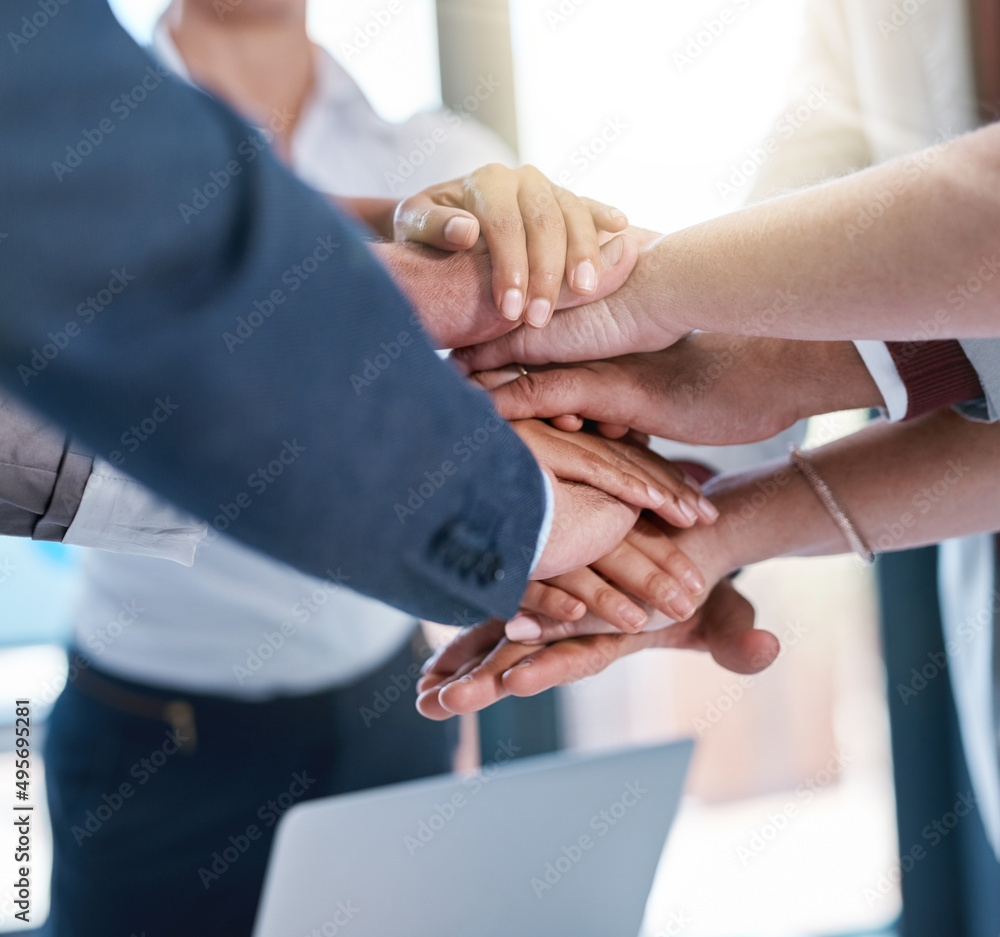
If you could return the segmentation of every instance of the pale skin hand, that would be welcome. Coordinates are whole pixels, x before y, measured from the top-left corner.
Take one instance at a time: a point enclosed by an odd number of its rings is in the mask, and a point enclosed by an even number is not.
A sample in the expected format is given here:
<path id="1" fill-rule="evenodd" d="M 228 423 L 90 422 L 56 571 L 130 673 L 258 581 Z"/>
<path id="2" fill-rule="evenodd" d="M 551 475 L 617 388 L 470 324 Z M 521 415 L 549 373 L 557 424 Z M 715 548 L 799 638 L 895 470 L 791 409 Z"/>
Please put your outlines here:
<path id="1" fill-rule="evenodd" d="M 492 259 L 491 292 L 496 310 L 514 326 L 523 320 L 529 328 L 543 328 L 559 305 L 562 285 L 585 301 L 599 297 L 598 283 L 604 268 L 600 245 L 612 235 L 625 231 L 629 221 L 619 209 L 577 196 L 553 183 L 531 165 L 512 170 L 498 164 L 490 164 L 463 177 L 433 186 L 398 203 L 393 199 L 336 198 L 337 203 L 387 239 L 417 243 L 447 251 L 471 250 L 481 237 Z"/>
<path id="2" fill-rule="evenodd" d="M 439 348 L 449 348 L 498 337 L 517 327 L 516 323 L 505 319 L 497 313 L 492 294 L 492 264 L 484 243 L 480 241 L 472 250 L 449 253 L 412 244 L 378 243 L 370 245 L 372 251 L 414 307 L 422 325 Z M 639 250 L 639 241 L 627 232 L 603 244 L 600 250 L 603 265 L 594 296 L 603 296 L 620 289 L 634 268 Z M 588 301 L 564 285 L 557 301 L 559 309 L 571 309 Z"/>
<path id="3" fill-rule="evenodd" d="M 1000 426 L 968 422 L 951 411 L 941 411 L 906 424 L 878 424 L 810 453 L 813 464 L 842 501 L 865 540 L 878 552 L 903 550 L 958 536 L 1000 529 L 1000 505 L 996 498 L 996 466 L 1000 457 Z M 699 566 L 708 583 L 718 582 L 713 597 L 734 570 L 774 557 L 830 555 L 849 551 L 842 533 L 798 471 L 783 463 L 715 479 L 707 488 L 722 513 L 718 524 L 674 533 L 675 543 Z M 575 630 L 608 630 L 597 623 L 543 623 L 550 631 L 541 638 L 557 641 L 543 649 L 545 669 L 541 678 L 523 673 L 511 663 L 503 641 L 494 644 L 496 660 L 486 657 L 485 638 L 452 644 L 433 665 L 423 686 L 431 695 L 420 699 L 422 713 L 442 719 L 444 712 L 468 711 L 465 706 L 481 708 L 511 692 L 536 691 L 580 678 L 580 642 L 604 638 L 621 643 L 621 635 L 603 634 L 557 640 Z M 659 646 L 679 625 L 657 632 L 644 632 L 624 640 L 648 637 L 649 644 L 618 644 L 606 663 L 647 646 Z M 740 618 L 736 615 L 720 626 L 739 630 Z M 767 499 L 763 506 L 753 506 L 753 500 L 763 494 Z M 472 677 L 454 689 L 446 689 L 461 677 Z M 769 641 L 759 631 L 746 640 Z M 598 659 L 587 672 L 604 669 Z M 498 660 L 507 665 L 498 676 Z"/>
<path id="4" fill-rule="evenodd" d="M 645 251 L 631 281 L 616 297 L 593 304 L 569 317 L 556 314 L 544 333 L 518 332 L 458 355 L 470 372 L 500 367 L 515 361 L 528 364 L 593 360 L 662 349 L 694 330 L 812 340 L 876 339 L 909 341 L 931 338 L 1000 336 L 1000 240 L 996 220 L 1000 213 L 1000 126 L 994 125 L 958 138 L 950 144 L 885 164 L 815 188 L 767 202 L 665 237 Z"/>
<path id="5" fill-rule="evenodd" d="M 609 435 L 616 436 L 626 427 L 681 442 L 706 445 L 732 445 L 768 439 L 805 417 L 840 410 L 885 406 L 881 394 L 852 342 L 810 342 L 701 333 L 687 338 L 663 351 L 535 371 L 523 378 L 518 370 L 506 369 L 474 375 L 474 379 L 492 393 L 494 405 L 506 419 L 555 418 L 562 429 L 578 429 L 581 417 L 611 428 Z M 573 415 L 578 419 L 565 422 L 563 415 Z"/>
<path id="6" fill-rule="evenodd" d="M 437 185 L 401 202 L 394 213 L 394 238 L 417 241 L 446 250 L 470 249 L 482 235 L 493 259 L 492 293 L 496 307 L 505 319 L 516 323 L 522 319 L 531 328 L 545 327 L 555 310 L 564 278 L 570 290 L 581 297 L 594 298 L 602 268 L 599 239 L 602 232 L 620 233 L 629 226 L 624 214 L 611 206 L 579 197 L 553 183 L 531 165 L 512 170 L 494 163 L 461 178 Z"/>

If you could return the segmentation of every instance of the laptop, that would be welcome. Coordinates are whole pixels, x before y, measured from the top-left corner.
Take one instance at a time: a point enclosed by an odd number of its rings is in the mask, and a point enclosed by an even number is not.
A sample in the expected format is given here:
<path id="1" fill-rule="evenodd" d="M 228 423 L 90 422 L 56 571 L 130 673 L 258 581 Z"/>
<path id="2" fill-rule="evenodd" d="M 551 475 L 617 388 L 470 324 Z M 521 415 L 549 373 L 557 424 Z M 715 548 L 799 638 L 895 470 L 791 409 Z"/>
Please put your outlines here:
<path id="1" fill-rule="evenodd" d="M 633 937 L 639 933 L 650 888 L 680 800 L 694 742 L 688 741 L 596 754 L 555 754 L 486 766 L 478 775 L 440 777 L 309 802 L 291 808 L 279 824 L 253 937 L 567 937 Z"/>

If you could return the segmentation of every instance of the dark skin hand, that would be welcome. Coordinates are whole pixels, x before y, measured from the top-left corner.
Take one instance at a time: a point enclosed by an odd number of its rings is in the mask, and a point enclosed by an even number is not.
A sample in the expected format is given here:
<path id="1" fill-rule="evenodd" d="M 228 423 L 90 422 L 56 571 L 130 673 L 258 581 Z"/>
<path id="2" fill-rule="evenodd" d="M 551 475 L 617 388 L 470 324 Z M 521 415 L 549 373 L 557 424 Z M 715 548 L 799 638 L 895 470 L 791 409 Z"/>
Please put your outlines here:
<path id="1" fill-rule="evenodd" d="M 628 428 L 681 442 L 708 445 L 731 445 L 768 439 L 805 417 L 839 410 L 884 406 L 881 394 L 852 342 L 813 342 L 700 333 L 687 338 L 662 351 L 631 355 L 583 364 L 534 369 L 525 378 L 515 369 L 478 373 L 474 379 L 492 393 L 494 405 L 507 420 L 532 416 L 552 420 L 560 429 L 577 430 L 585 419 L 594 420 L 605 434 L 616 438 Z"/>

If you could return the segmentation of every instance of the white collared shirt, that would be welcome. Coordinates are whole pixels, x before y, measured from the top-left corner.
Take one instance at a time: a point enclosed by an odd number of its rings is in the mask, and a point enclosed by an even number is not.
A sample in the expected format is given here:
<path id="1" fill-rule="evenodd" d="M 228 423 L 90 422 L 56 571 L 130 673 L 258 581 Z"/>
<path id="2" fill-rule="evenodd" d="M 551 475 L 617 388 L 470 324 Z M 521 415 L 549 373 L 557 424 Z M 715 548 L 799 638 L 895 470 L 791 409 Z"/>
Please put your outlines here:
<path id="1" fill-rule="evenodd" d="M 326 581 L 307 576 L 225 537 L 206 537 L 206 525 L 164 506 L 155 496 L 108 466 L 97 466 L 66 542 L 104 548 L 86 553 L 84 582 L 75 617 L 75 640 L 97 667 L 136 681 L 206 693 L 248 699 L 310 692 L 351 682 L 378 666 L 404 643 L 415 624 L 413 617 L 350 591 L 334 569 Z M 514 165 L 514 155 L 497 136 L 467 115 L 444 112 L 419 115 L 402 124 L 391 124 L 377 116 L 352 78 L 325 52 L 317 49 L 317 85 L 291 140 L 292 167 L 306 182 L 323 191 L 348 196 L 403 197 L 491 162 Z M 162 21 L 154 35 L 153 50 L 168 66 L 187 78 L 183 61 Z M 143 551 L 168 557 L 177 563 L 104 550 Z M 391 557 L 386 559 L 386 576 L 391 575 Z"/>

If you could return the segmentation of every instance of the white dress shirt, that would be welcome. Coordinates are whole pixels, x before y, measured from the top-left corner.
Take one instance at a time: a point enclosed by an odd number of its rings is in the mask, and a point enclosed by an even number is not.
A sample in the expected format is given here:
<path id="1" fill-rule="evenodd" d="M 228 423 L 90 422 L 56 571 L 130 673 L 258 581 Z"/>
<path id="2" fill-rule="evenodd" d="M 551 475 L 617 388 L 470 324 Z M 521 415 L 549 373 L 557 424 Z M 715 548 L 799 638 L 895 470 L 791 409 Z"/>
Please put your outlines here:
<path id="1" fill-rule="evenodd" d="M 84 558 L 85 578 L 75 617 L 75 640 L 97 667 L 139 682 L 247 699 L 305 693 L 351 682 L 379 665 L 400 647 L 415 626 L 411 616 L 354 593 L 333 569 L 326 581 L 312 578 L 273 561 L 222 535 L 206 536 L 207 526 L 169 507 L 126 476 L 99 462 L 66 541 L 123 553 L 91 551 Z M 383 121 L 373 110 L 354 81 L 326 52 L 317 52 L 317 87 L 296 129 L 291 146 L 293 170 L 319 190 L 347 196 L 405 196 L 493 161 L 514 165 L 515 156 L 497 136 L 468 116 L 448 113 L 422 114 L 400 125 Z M 153 51 L 170 67 L 187 78 L 183 61 L 162 22 L 154 36 Z M 551 493 L 547 493 L 547 512 L 538 546 L 543 547 L 551 521 Z M 172 564 L 127 552 L 171 558 Z M 387 576 L 394 560 L 386 556 Z"/>

